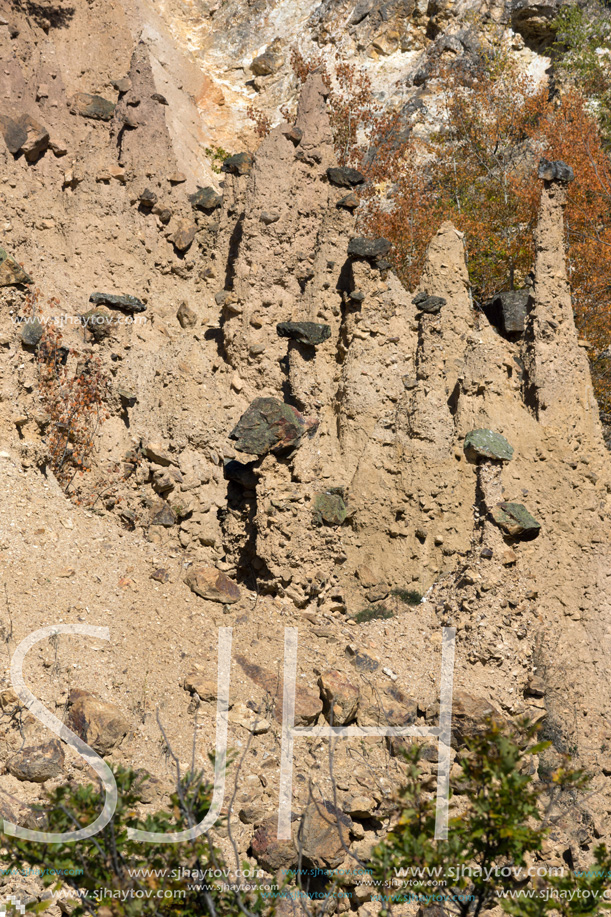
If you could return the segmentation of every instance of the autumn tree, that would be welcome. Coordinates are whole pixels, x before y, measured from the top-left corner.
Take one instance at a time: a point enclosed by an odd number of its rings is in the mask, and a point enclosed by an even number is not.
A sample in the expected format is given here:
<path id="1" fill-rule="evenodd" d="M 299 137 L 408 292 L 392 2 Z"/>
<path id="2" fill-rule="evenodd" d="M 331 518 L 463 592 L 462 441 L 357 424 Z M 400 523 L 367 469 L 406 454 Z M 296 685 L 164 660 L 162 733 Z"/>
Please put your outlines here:
<path id="1" fill-rule="evenodd" d="M 611 415 L 611 163 L 608 150 L 611 146 L 611 29 L 608 12 L 595 0 L 591 0 L 602 15 L 569 7 L 557 19 L 553 80 L 534 80 L 500 42 L 474 55 L 440 63 L 430 71 L 429 85 L 438 89 L 429 105 L 430 114 L 415 131 L 405 110 L 375 96 L 368 73 L 337 55 L 331 68 L 320 56 L 308 59 L 295 50 L 292 56 L 293 71 L 300 83 L 314 70 L 322 75 L 329 90 L 328 105 L 338 161 L 361 169 L 369 180 L 361 191 L 360 226 L 363 232 L 388 238 L 393 244 L 392 260 L 399 276 L 410 289 L 418 283 L 428 243 L 439 224 L 449 218 L 465 234 L 469 272 L 475 304 L 484 304 L 498 291 L 523 286 L 534 261 L 533 231 L 538 215 L 540 184 L 536 176 L 539 158 L 562 159 L 574 168 L 575 180 L 569 187 L 566 214 L 568 264 L 577 328 L 589 343 L 595 389 L 602 411 Z"/>

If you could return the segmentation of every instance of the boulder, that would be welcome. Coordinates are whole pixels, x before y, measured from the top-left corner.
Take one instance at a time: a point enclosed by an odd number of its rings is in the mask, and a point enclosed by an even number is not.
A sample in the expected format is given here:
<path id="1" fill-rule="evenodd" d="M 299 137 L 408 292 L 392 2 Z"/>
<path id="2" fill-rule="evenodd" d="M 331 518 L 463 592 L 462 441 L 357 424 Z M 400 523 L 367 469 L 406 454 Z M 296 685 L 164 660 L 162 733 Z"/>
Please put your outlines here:
<path id="1" fill-rule="evenodd" d="M 0 129 L 3 134 L 8 150 L 15 156 L 22 152 L 28 161 L 33 162 L 47 149 L 50 139 L 49 134 L 45 127 L 28 114 L 24 113 L 12 117 L 0 113 Z"/>
<path id="2" fill-rule="evenodd" d="M 274 40 L 270 45 L 262 54 L 255 57 L 251 64 L 250 70 L 257 76 L 265 76 L 270 75 L 278 71 L 284 63 L 284 58 L 281 52 L 281 44 L 278 40 Z"/>
<path id="3" fill-rule="evenodd" d="M 372 726 L 385 725 L 397 727 L 406 727 L 415 723 L 418 713 L 417 704 L 414 699 L 404 694 L 400 689 L 395 687 L 385 688 L 378 687 L 373 684 L 368 684 L 362 687 L 360 694 L 357 720 L 360 726 Z"/>
<path id="4" fill-rule="evenodd" d="M 185 677 L 183 685 L 185 690 L 189 691 L 192 694 L 197 694 L 202 701 L 211 702 L 216 702 L 218 693 L 218 684 L 216 678 L 214 680 L 205 676 L 198 672 L 193 672 Z"/>
<path id="5" fill-rule="evenodd" d="M 247 174 L 251 171 L 253 163 L 253 158 L 251 154 L 247 152 L 242 152 L 231 156 L 226 159 L 221 166 L 221 171 L 238 175 L 243 175 Z"/>
<path id="6" fill-rule="evenodd" d="M 336 206 L 347 210 L 352 211 L 358 207 L 359 203 L 359 198 L 354 192 L 350 192 L 343 197 L 337 202 Z"/>
<path id="7" fill-rule="evenodd" d="M 2 132 L 5 143 L 10 153 L 15 156 L 20 152 L 22 145 L 27 139 L 27 132 L 24 126 L 20 124 L 18 119 L 12 118 L 5 114 L 0 114 L 0 131 Z"/>
<path id="8" fill-rule="evenodd" d="M 85 742 L 101 755 L 105 755 L 112 751 L 122 740 L 130 729 L 130 724 L 119 708 L 113 704 L 102 700 L 90 693 L 79 689 L 74 689 L 70 692 L 67 725 Z"/>
<path id="9" fill-rule="evenodd" d="M 35 319 L 27 319 L 23 324 L 21 334 L 21 338 L 22 344 L 26 347 L 37 347 L 44 333 L 44 329 L 41 323 Z"/>
<path id="10" fill-rule="evenodd" d="M 195 326 L 198 318 L 197 314 L 186 302 L 182 302 L 177 311 L 177 318 L 180 325 L 183 329 Z"/>
<path id="11" fill-rule="evenodd" d="M 181 252 L 185 251 L 189 248 L 193 241 L 197 230 L 197 226 L 194 221 L 190 219 L 182 218 L 177 223 L 177 225 L 170 238 L 176 249 Z"/>
<path id="12" fill-rule="evenodd" d="M 348 815 L 353 818 L 362 819 L 368 819 L 372 817 L 377 806 L 376 801 L 370 796 L 361 795 L 353 797 L 349 797 L 342 803 L 342 810 Z"/>
<path id="13" fill-rule="evenodd" d="M 425 292 L 419 292 L 412 300 L 413 306 L 414 304 L 419 311 L 429 314 L 436 314 L 440 312 L 441 308 L 445 305 L 447 301 L 444 297 L 432 296 Z"/>
<path id="14" fill-rule="evenodd" d="M 14 286 L 31 284 L 33 280 L 23 269 L 4 249 L 0 247 L 0 287 L 9 286 Z"/>
<path id="15" fill-rule="evenodd" d="M 292 142 L 296 147 L 300 143 L 303 138 L 303 131 L 299 128 L 295 126 L 291 126 L 291 127 L 283 131 L 284 136 Z"/>
<path id="16" fill-rule="evenodd" d="M 189 196 L 189 200 L 193 208 L 200 211 L 205 212 L 214 210 L 221 206 L 223 200 L 222 195 L 218 194 L 210 185 L 199 189 L 194 193 Z"/>
<path id="17" fill-rule="evenodd" d="M 343 524 L 347 517 L 347 510 L 344 500 L 340 494 L 331 492 L 316 494 L 313 505 L 313 513 L 315 524 L 319 525 L 323 524 L 337 526 Z"/>
<path id="18" fill-rule="evenodd" d="M 521 503 L 502 502 L 495 505 L 492 510 L 492 516 L 501 529 L 514 538 L 520 538 L 526 540 L 531 540 L 537 536 L 541 528 L 541 524 L 534 519 Z"/>
<path id="19" fill-rule="evenodd" d="M 72 113 L 95 120 L 108 121 L 112 119 L 115 108 L 115 104 L 98 95 L 91 94 L 83 92 L 78 92 L 73 96 L 70 109 Z"/>
<path id="20" fill-rule="evenodd" d="M 8 760 L 7 765 L 8 772 L 21 781 L 37 783 L 43 783 L 58 776 L 63 772 L 65 757 L 61 743 L 55 739 L 48 743 L 23 748 Z"/>
<path id="21" fill-rule="evenodd" d="M 270 699 L 270 705 L 274 712 L 274 716 L 278 722 L 282 723 L 283 693 L 283 683 L 278 678 L 278 674 L 254 663 L 240 654 L 236 654 L 235 659 L 247 676 L 267 693 Z M 295 692 L 295 726 L 308 726 L 315 723 L 323 709 L 323 705 L 320 696 L 307 688 L 297 685 Z"/>
<path id="22" fill-rule="evenodd" d="M 468 433 L 464 441 L 464 449 L 465 455 L 470 462 L 475 463 L 481 459 L 485 459 L 503 462 L 508 462 L 513 458 L 514 449 L 503 436 L 488 429 L 477 429 Z"/>
<path id="23" fill-rule="evenodd" d="M 349 167 L 331 167 L 327 169 L 327 176 L 330 183 L 339 187 L 352 187 L 364 183 L 366 179 L 364 175 L 359 171 Z"/>
<path id="24" fill-rule="evenodd" d="M 459 745 L 464 744 L 466 738 L 472 737 L 483 734 L 487 728 L 487 720 L 492 719 L 500 723 L 502 719 L 500 714 L 494 706 L 484 698 L 470 694 L 461 690 L 455 690 L 453 696 L 452 719 L 452 735 Z M 438 721 L 439 715 L 439 701 L 434 702 L 426 708 L 426 720 Z"/>
<path id="25" fill-rule="evenodd" d="M 129 314 L 135 314 L 144 312 L 147 308 L 145 304 L 135 296 L 128 294 L 114 294 L 98 292 L 94 292 L 89 296 L 89 301 L 96 305 L 105 305 L 111 308 L 115 308 Z"/>
<path id="26" fill-rule="evenodd" d="M 348 256 L 369 259 L 377 259 L 387 254 L 390 250 L 392 246 L 391 242 L 383 238 L 370 239 L 361 237 L 356 237 L 351 239 L 348 245 Z"/>
<path id="27" fill-rule="evenodd" d="M 331 670 L 322 674 L 318 680 L 322 698 L 324 715 L 328 722 L 335 726 L 342 726 L 347 725 L 356 719 L 359 703 L 359 688 L 350 682 L 347 677 L 335 670 Z"/>
<path id="28" fill-rule="evenodd" d="M 530 296 L 529 289 L 500 292 L 484 308 L 485 313 L 490 322 L 504 334 L 512 339 L 523 334 Z"/>
<path id="29" fill-rule="evenodd" d="M 541 159 L 538 168 L 538 178 L 547 181 L 556 181 L 567 184 L 574 180 L 574 174 L 573 169 L 561 160 L 554 161 L 550 161 L 546 159 Z"/>
<path id="30" fill-rule="evenodd" d="M 153 463 L 166 467 L 176 463 L 176 461 L 166 450 L 160 443 L 149 441 L 142 443 L 142 451 L 146 458 Z"/>
<path id="31" fill-rule="evenodd" d="M 314 347 L 322 343 L 331 337 L 331 329 L 328 324 L 303 321 L 305 322 L 296 321 L 298 322 L 281 322 L 276 325 L 278 336 L 290 338 L 302 344 Z"/>
<path id="32" fill-rule="evenodd" d="M 110 336 L 113 326 L 113 317 L 106 309 L 96 308 L 88 311 L 80 316 L 81 323 L 97 343 L 100 343 Z"/>
<path id="33" fill-rule="evenodd" d="M 270 452 L 277 452 L 296 446 L 307 428 L 306 421 L 297 409 L 272 397 L 263 397 L 254 400 L 229 435 L 236 443 L 236 447 L 242 452 L 263 456 Z"/>
<path id="34" fill-rule="evenodd" d="M 266 734 L 270 729 L 270 723 L 262 716 L 244 704 L 235 704 L 230 711 L 230 722 L 241 726 L 252 734 L 257 735 Z"/>
<path id="35" fill-rule="evenodd" d="M 152 190 L 146 187 L 140 195 L 138 199 L 142 207 L 148 210 L 152 209 L 156 205 L 158 201 L 158 195 Z"/>
<path id="36" fill-rule="evenodd" d="M 150 521 L 150 525 L 159 526 L 169 528 L 173 526 L 177 523 L 177 516 L 173 508 L 167 502 L 161 502 L 154 505 L 151 511 Z"/>
<path id="37" fill-rule="evenodd" d="M 225 604 L 231 604 L 239 601 L 241 594 L 239 587 L 223 573 L 215 568 L 201 565 L 193 565 L 189 570 L 184 581 L 192 591 L 204 599 Z"/>
<path id="38" fill-rule="evenodd" d="M 261 868 L 271 873 L 275 873 L 281 869 L 287 869 L 297 864 L 299 857 L 298 852 L 292 840 L 279 840 L 277 836 L 277 816 L 268 820 L 255 831 L 250 846 L 250 852 Z"/>
<path id="39" fill-rule="evenodd" d="M 26 132 L 26 139 L 21 146 L 21 151 L 29 162 L 33 162 L 37 160 L 48 147 L 50 139 L 49 133 L 44 126 L 28 115 L 23 115 L 20 119 L 20 123 L 24 128 Z"/>
<path id="40" fill-rule="evenodd" d="M 352 819 L 329 801 L 314 798 L 306 807 L 299 830 L 299 839 L 304 862 L 316 869 L 333 869 L 339 866 L 346 856 L 346 850 L 349 846 Z"/>

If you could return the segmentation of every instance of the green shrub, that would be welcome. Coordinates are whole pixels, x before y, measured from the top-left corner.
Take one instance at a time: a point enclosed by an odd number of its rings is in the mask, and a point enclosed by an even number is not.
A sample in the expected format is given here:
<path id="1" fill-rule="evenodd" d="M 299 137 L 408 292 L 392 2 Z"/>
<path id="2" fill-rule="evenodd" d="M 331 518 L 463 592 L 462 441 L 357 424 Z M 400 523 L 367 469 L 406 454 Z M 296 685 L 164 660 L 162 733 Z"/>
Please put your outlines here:
<path id="1" fill-rule="evenodd" d="M 394 612 L 382 604 L 375 606 L 374 604 L 363 609 L 354 616 L 354 620 L 358 623 L 364 623 L 378 619 L 388 619 L 394 617 Z"/>
<path id="2" fill-rule="evenodd" d="M 410 589 L 394 588 L 391 594 L 407 605 L 414 606 L 418 605 L 422 600 L 422 594 L 416 590 Z"/>
<path id="3" fill-rule="evenodd" d="M 211 793 L 201 774 L 189 773 L 177 782 L 177 790 L 171 797 L 171 807 L 140 819 L 136 812 L 142 797 L 143 775 L 118 767 L 114 772 L 119 795 L 115 815 L 108 825 L 95 836 L 75 843 L 43 844 L 8 836 L 2 836 L 3 869 L 20 870 L 25 866 L 46 871 L 41 881 L 58 891 L 62 884 L 73 889 L 80 902 L 72 912 L 72 917 L 100 912 L 117 917 L 201 917 L 205 915 L 233 917 L 260 914 L 264 905 L 263 898 L 242 892 L 238 904 L 238 893 L 221 884 L 232 880 L 211 879 L 209 870 L 224 869 L 223 859 L 205 834 L 187 843 L 140 843 L 128 839 L 128 827 L 163 834 L 191 827 L 202 820 L 210 805 Z M 97 784 L 84 786 L 61 787 L 47 793 L 46 805 L 36 806 L 43 824 L 40 829 L 55 832 L 67 832 L 92 823 L 103 809 L 105 794 Z M 85 889 L 85 896 L 79 896 L 78 889 Z M 58 883 L 57 874 L 61 874 L 63 880 Z M 70 876 L 69 870 L 80 874 Z"/>

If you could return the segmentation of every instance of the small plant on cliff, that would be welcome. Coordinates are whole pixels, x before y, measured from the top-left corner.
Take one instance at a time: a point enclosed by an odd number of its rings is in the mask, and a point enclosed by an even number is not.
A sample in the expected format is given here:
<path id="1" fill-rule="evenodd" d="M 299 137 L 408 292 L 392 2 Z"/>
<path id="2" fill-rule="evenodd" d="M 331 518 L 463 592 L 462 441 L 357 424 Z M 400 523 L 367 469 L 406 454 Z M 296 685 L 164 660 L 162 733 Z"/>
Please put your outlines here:
<path id="1" fill-rule="evenodd" d="M 198 773 L 188 773 L 179 780 L 169 808 L 143 818 L 136 815 L 143 793 L 143 774 L 117 767 L 114 772 L 118 790 L 118 802 L 114 817 L 104 829 L 92 838 L 70 843 L 41 844 L 12 837 L 3 837 L 3 868 L 17 871 L 40 869 L 43 883 L 57 892 L 62 884 L 71 888 L 78 903 L 70 912 L 73 917 L 88 914 L 103 914 L 107 917 L 200 917 L 205 914 L 214 917 L 253 917 L 263 911 L 263 899 L 243 891 L 230 891 L 220 854 L 205 834 L 186 843 L 142 843 L 128 839 L 128 828 L 163 834 L 188 829 L 202 820 L 210 805 L 210 787 Z M 37 806 L 45 830 L 64 833 L 92 823 L 100 815 L 106 794 L 94 785 L 61 787 L 48 792 L 45 805 Z M 42 911 L 53 899 L 32 909 Z"/>
<path id="2" fill-rule="evenodd" d="M 562 915 L 601 914 L 609 906 L 608 891 L 611 887 L 611 857 L 603 845 L 595 849 L 592 866 L 586 871 L 547 869 L 541 856 L 548 829 L 548 816 L 562 792 L 573 792 L 587 783 L 581 771 L 571 770 L 568 761 L 554 773 L 551 785 L 542 786 L 530 774 L 530 759 L 550 744 L 534 742 L 536 728 L 522 720 L 515 731 L 490 720 L 483 733 L 469 738 L 460 760 L 461 772 L 453 786 L 464 801 L 461 814 L 449 819 L 448 839 L 435 840 L 435 800 L 422 790 L 422 776 L 419 764 L 420 749 L 417 745 L 407 753 L 407 777 L 399 800 L 400 816 L 386 839 L 375 849 L 371 866 L 374 883 L 382 903 L 381 917 L 401 911 L 407 901 L 434 905 L 460 917 L 477 917 L 480 913 L 499 905 L 515 917 L 540 917 L 553 913 Z M 538 869 L 527 871 L 535 856 L 539 858 Z"/>
<path id="3" fill-rule="evenodd" d="M 109 389 L 109 380 L 103 370 L 99 357 L 91 354 L 81 354 L 64 346 L 59 323 L 50 316 L 43 316 L 38 293 L 29 294 L 28 311 L 43 321 L 43 333 L 37 349 L 37 356 L 40 399 L 49 417 L 47 443 L 51 457 L 51 469 L 66 491 L 77 474 L 90 470 L 90 460 L 97 430 L 107 417 L 105 404 Z M 48 304 L 52 307 L 58 305 L 57 300 L 50 300 Z M 77 363 L 74 372 L 70 367 L 76 358 Z"/>
<path id="4" fill-rule="evenodd" d="M 365 608 L 360 611 L 354 616 L 354 620 L 358 623 L 366 623 L 373 620 L 382 620 L 394 617 L 394 612 L 383 604 L 372 605 Z"/>

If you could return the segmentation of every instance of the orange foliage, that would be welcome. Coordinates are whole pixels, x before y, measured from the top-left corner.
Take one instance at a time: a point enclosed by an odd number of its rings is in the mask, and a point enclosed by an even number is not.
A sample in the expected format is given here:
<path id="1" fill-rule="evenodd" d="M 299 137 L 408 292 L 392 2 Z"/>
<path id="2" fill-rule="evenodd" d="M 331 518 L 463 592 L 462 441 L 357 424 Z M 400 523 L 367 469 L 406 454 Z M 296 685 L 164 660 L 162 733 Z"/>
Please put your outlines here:
<path id="1" fill-rule="evenodd" d="M 97 428 L 108 416 L 104 404 L 109 391 L 109 381 L 102 369 L 100 358 L 89 354 L 83 356 L 63 346 L 60 326 L 51 316 L 43 320 L 44 331 L 37 352 L 39 379 L 39 395 L 49 417 L 49 431 L 47 442 L 51 456 L 51 466 L 57 478 L 67 491 L 76 474 L 90 470 L 90 460 Z M 26 311 L 39 319 L 44 318 L 39 303 L 39 293 L 29 294 Z M 78 360 L 74 373 L 69 368 L 69 358 Z M 48 304 L 52 306 L 58 305 L 57 300 L 50 300 Z"/>

